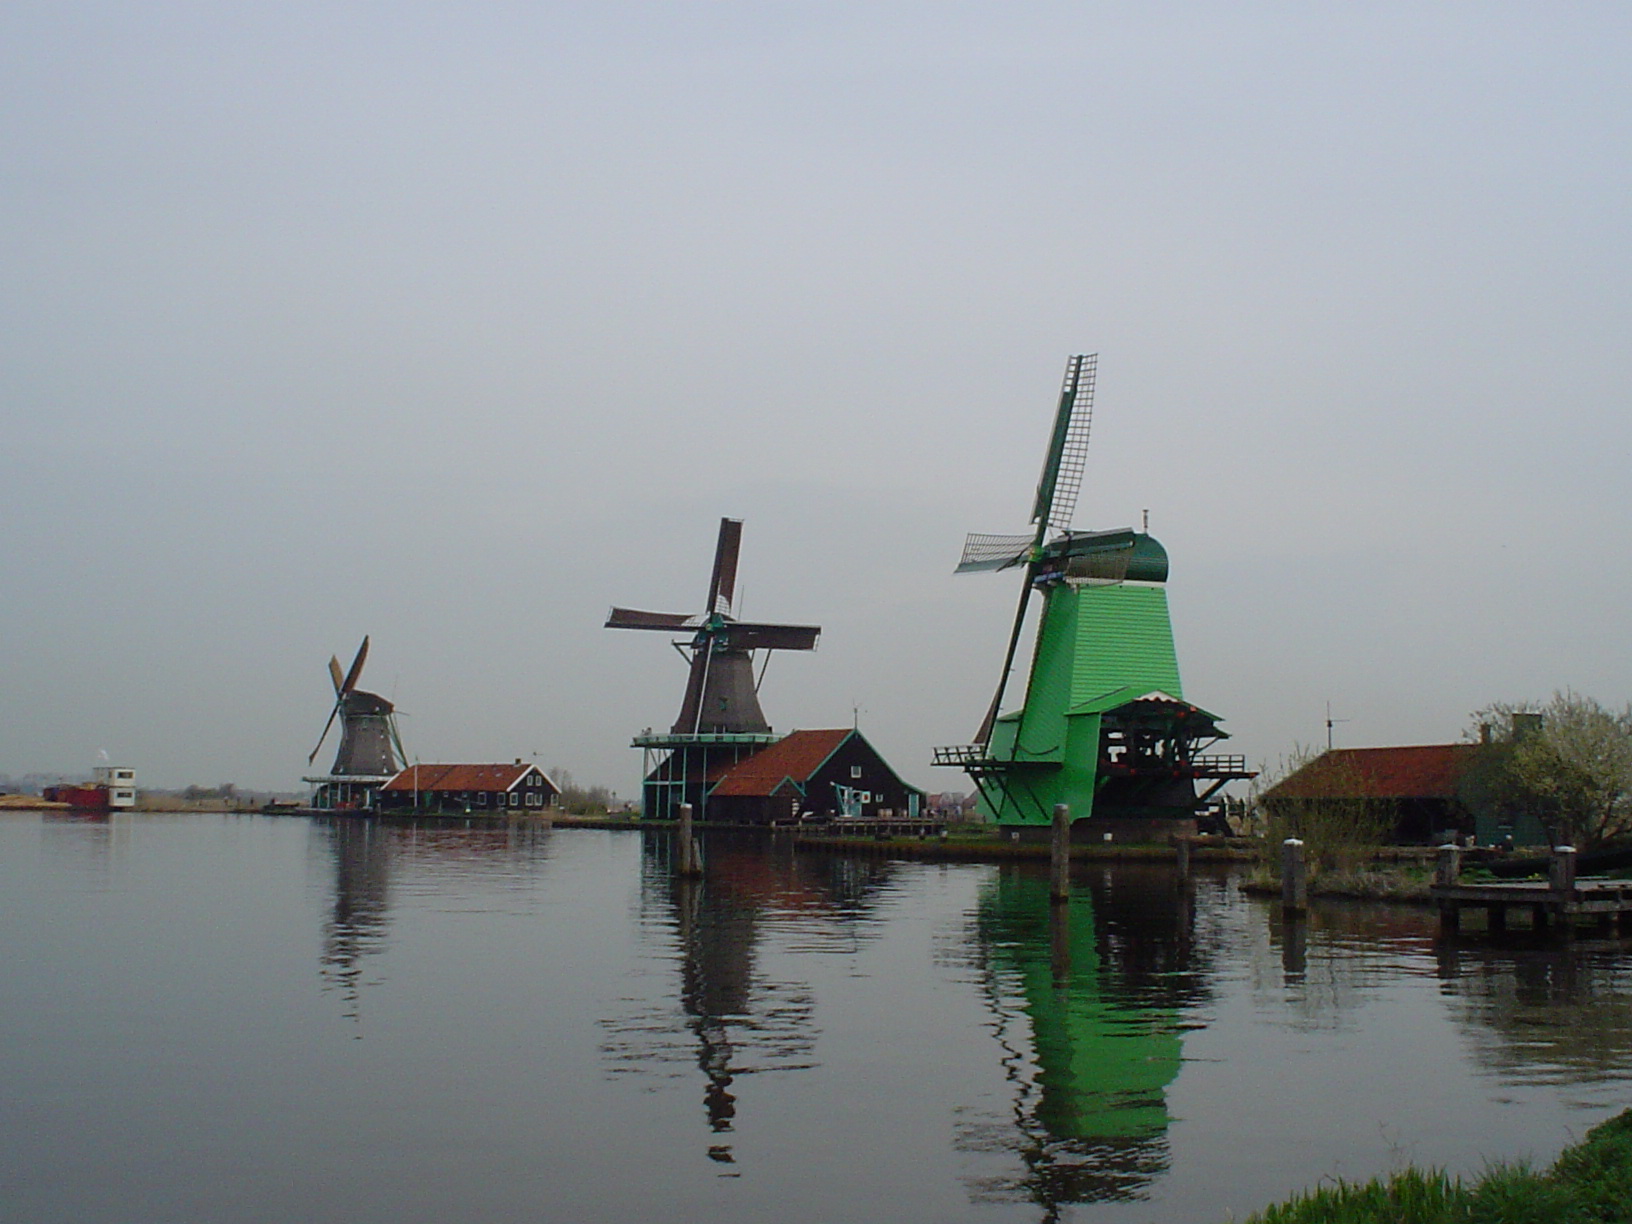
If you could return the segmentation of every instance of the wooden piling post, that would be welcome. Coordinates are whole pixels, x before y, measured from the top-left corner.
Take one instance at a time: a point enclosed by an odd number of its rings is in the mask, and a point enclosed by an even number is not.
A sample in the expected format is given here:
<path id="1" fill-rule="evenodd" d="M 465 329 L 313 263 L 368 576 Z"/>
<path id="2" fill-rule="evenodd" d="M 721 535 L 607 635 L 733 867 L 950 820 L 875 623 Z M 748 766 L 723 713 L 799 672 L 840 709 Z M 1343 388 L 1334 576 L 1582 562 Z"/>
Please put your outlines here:
<path id="1" fill-rule="evenodd" d="M 1181 836 L 1176 840 L 1177 862 L 1177 869 L 1181 880 L 1186 880 L 1190 877 L 1191 869 L 1191 855 L 1192 843 L 1188 837 Z"/>
<path id="2" fill-rule="evenodd" d="M 1438 847 L 1435 883 L 1442 886 L 1453 886 L 1459 881 L 1461 849 L 1453 844 L 1446 844 Z"/>
<path id="3" fill-rule="evenodd" d="M 1461 851 L 1454 843 L 1447 843 L 1438 847 L 1434 882 L 1436 886 L 1455 886 L 1459 880 Z M 1455 901 L 1442 899 L 1438 905 L 1441 930 L 1448 933 L 1456 933 L 1460 928 L 1461 913 L 1459 904 Z"/>
<path id="4" fill-rule="evenodd" d="M 1307 907 L 1307 874 L 1303 840 L 1288 837 L 1283 843 L 1282 858 L 1282 909 L 1288 913 L 1303 912 Z"/>
<path id="5" fill-rule="evenodd" d="M 1575 848 L 1567 844 L 1554 847 L 1549 868 L 1549 886 L 1556 895 L 1555 905 L 1558 917 L 1559 932 L 1567 940 L 1573 938 L 1574 926 L 1567 905 L 1576 887 L 1577 852 Z"/>
<path id="6" fill-rule="evenodd" d="M 1573 891 L 1575 887 L 1577 850 L 1572 846 L 1562 845 L 1553 849 L 1549 872 L 1549 883 L 1552 890 L 1565 893 Z"/>
<path id="7" fill-rule="evenodd" d="M 682 803 L 679 807 L 678 850 L 677 873 L 684 877 L 694 877 L 702 875 L 700 856 L 692 831 L 693 807 L 688 803 Z"/>
<path id="8" fill-rule="evenodd" d="M 1070 895 L 1069 867 L 1070 863 L 1070 815 L 1069 806 L 1065 804 L 1056 804 L 1053 811 L 1051 853 L 1050 896 L 1056 902 L 1068 900 Z"/>

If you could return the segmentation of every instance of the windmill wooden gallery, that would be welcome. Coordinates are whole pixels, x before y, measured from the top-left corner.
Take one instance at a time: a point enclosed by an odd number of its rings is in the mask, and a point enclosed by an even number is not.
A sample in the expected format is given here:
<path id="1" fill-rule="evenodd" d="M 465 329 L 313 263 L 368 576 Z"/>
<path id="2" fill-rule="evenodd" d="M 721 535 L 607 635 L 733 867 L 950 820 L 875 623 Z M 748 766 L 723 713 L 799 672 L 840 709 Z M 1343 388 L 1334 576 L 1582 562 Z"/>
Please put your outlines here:
<path id="1" fill-rule="evenodd" d="M 1071 523 L 1086 461 L 1097 357 L 1080 354 L 1068 362 L 1026 534 L 969 536 L 956 573 L 1021 571 L 1021 590 L 992 700 L 971 743 L 935 749 L 933 764 L 963 769 L 978 791 L 982 818 L 1023 838 L 1043 835 L 1058 804 L 1069 805 L 1076 840 L 1145 838 L 1195 830 L 1215 794 L 1229 781 L 1254 777 L 1241 756 L 1213 750 L 1226 736 L 1216 715 L 1184 699 L 1167 603 L 1168 555 L 1146 530 L 1074 531 Z M 669 820 L 687 803 L 698 818 L 752 826 L 853 818 L 917 820 L 924 792 L 904 782 L 854 727 L 775 733 L 760 706 L 759 691 L 770 652 L 814 650 L 820 626 L 737 620 L 732 614 L 742 534 L 741 520 L 720 521 L 705 603 L 694 615 L 613 607 L 604 627 L 666 634 L 688 665 L 679 714 L 666 732 L 647 729 L 632 740 L 643 753 L 642 817 Z M 349 671 L 329 660 L 335 701 L 312 761 L 337 717 L 341 723 L 341 746 L 329 773 L 308 778 L 319 809 L 371 811 L 402 808 L 496 813 L 548 808 L 559 790 L 536 766 L 416 766 L 407 768 L 390 701 L 355 687 L 369 646 L 366 637 Z M 1040 602 L 1026 683 L 1018 707 L 1003 709 L 1033 598 Z M 458 785 L 420 788 L 431 772 Z"/>

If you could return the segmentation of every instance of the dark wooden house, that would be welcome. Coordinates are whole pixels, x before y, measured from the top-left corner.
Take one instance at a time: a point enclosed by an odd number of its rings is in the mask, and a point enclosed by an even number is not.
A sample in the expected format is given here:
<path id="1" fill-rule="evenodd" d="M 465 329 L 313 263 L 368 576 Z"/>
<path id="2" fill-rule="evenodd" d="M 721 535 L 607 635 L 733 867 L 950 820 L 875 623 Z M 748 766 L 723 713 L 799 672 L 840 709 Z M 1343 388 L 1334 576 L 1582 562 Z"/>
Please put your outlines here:
<path id="1" fill-rule="evenodd" d="M 517 760 L 510 764 L 410 764 L 381 787 L 378 793 L 378 810 L 469 814 L 538 813 L 556 806 L 560 790 L 544 771 L 535 765 Z"/>
<path id="2" fill-rule="evenodd" d="M 857 729 L 798 730 L 742 760 L 719 768 L 709 779 L 707 809 L 711 820 L 745 824 L 780 823 L 812 818 L 861 817 L 920 817 L 924 792 L 902 781 Z"/>

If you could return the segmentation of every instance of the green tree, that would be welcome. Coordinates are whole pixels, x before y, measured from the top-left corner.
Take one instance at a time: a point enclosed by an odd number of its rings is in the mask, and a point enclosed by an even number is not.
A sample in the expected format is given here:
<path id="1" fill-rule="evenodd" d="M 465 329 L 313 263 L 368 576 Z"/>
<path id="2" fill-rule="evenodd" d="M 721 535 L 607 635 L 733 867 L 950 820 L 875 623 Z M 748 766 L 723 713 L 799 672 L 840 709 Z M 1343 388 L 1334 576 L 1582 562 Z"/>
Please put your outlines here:
<path id="1" fill-rule="evenodd" d="M 1590 849 L 1632 834 L 1632 704 L 1618 711 L 1605 708 L 1597 700 L 1564 690 L 1545 703 L 1494 703 L 1475 713 L 1467 736 L 1486 746 L 1469 779 L 1471 801 L 1509 819 L 1528 815 L 1538 819 L 1554 843 Z"/>

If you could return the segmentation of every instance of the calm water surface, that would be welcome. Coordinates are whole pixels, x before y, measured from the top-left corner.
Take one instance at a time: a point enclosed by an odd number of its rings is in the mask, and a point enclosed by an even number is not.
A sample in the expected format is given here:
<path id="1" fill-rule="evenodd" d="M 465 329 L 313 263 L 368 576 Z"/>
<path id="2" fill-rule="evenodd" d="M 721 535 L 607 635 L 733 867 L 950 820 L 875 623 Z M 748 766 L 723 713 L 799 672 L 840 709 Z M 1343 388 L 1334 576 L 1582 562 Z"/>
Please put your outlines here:
<path id="1" fill-rule="evenodd" d="M 0 1219 L 31 1222 L 583 1222 L 1102 1221 L 1224 1222 L 1326 1177 L 1366 1177 L 1410 1160 L 1475 1172 L 1489 1159 L 1549 1158 L 1586 1128 L 1632 1102 L 1632 962 L 1625 944 L 1583 941 L 1571 948 L 1438 944 L 1429 912 L 1387 907 L 1324 908 L 1293 928 L 1221 874 L 1184 882 L 1162 867 L 1083 868 L 1063 922 L 1051 919 L 1044 875 L 1008 866 L 920 864 L 797 853 L 765 842 L 713 842 L 701 884 L 675 884 L 663 839 L 642 834 L 207 816 L 123 816 L 104 821 L 0 814 L 0 1069 Z"/>

